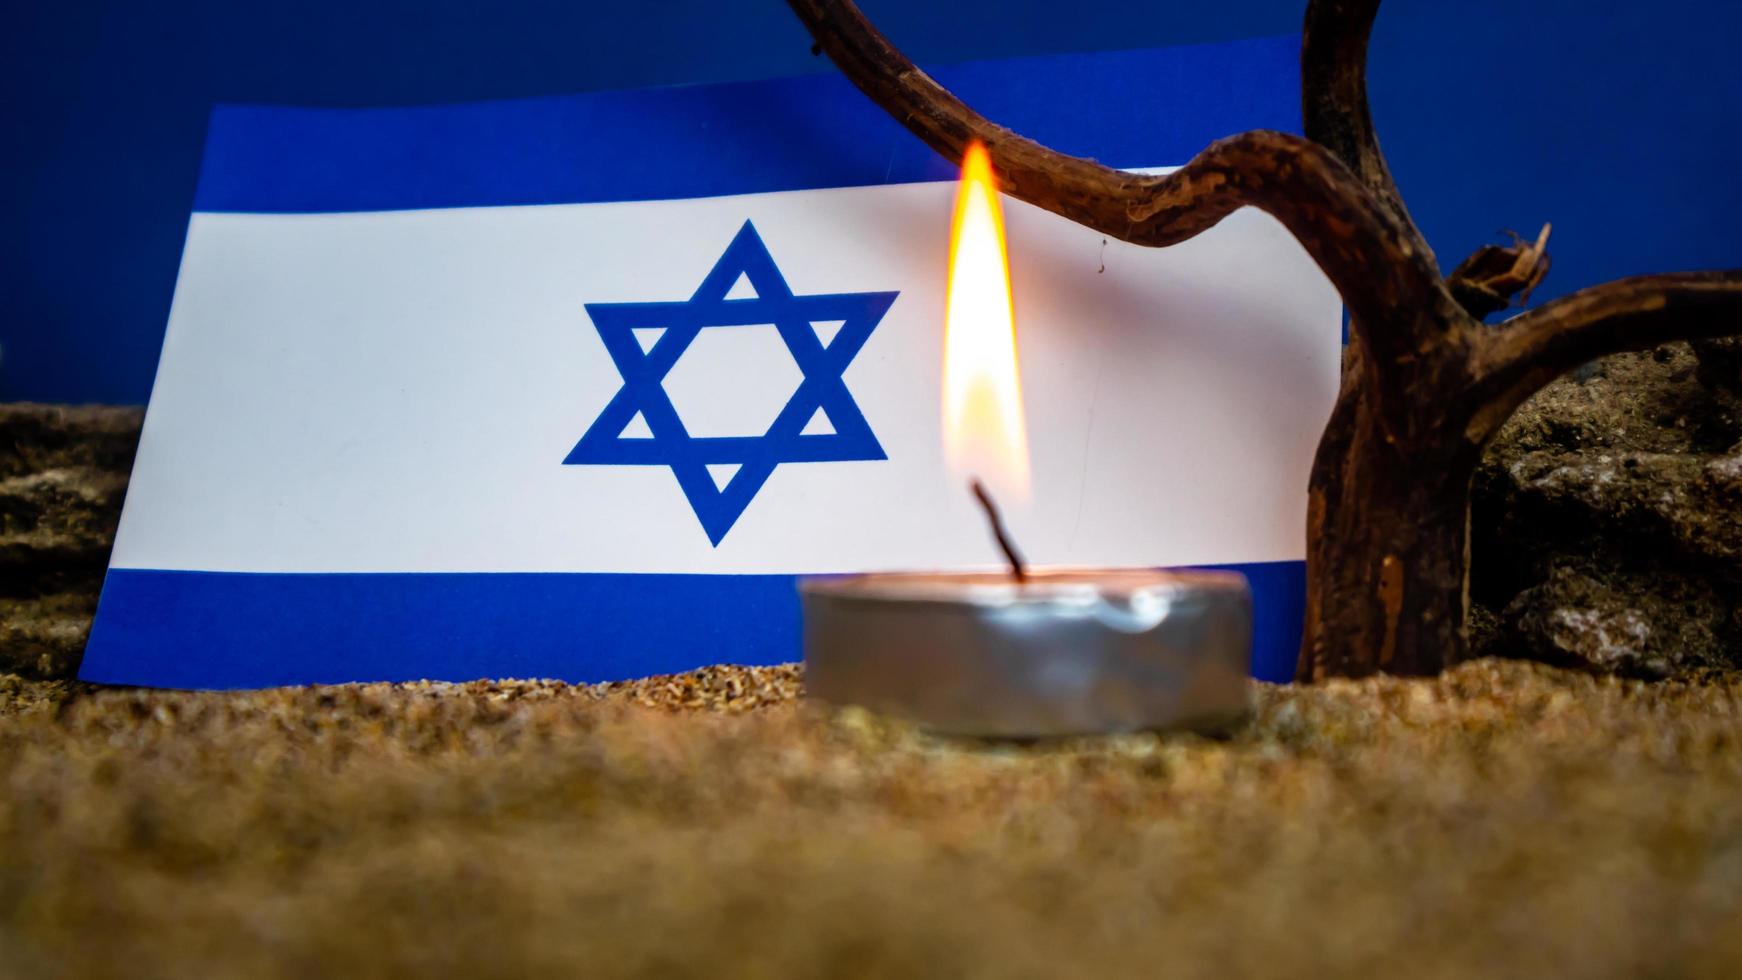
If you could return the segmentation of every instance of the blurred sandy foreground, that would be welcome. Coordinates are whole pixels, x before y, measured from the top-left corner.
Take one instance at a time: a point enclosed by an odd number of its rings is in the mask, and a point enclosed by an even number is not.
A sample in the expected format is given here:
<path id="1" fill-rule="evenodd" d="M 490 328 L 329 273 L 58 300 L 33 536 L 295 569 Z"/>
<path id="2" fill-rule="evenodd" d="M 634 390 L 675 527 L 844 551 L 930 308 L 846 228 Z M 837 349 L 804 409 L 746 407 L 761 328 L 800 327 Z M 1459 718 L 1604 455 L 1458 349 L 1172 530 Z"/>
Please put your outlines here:
<path id="1" fill-rule="evenodd" d="M 857 711 L 831 712 L 799 701 L 797 668 L 723 669 L 604 688 L 531 683 L 348 686 L 220 695 L 104 690 L 0 676 L 0 976 L 683 976 L 1218 977 L 1241 976 L 1736 976 L 1742 967 L 1742 681 L 1735 675 L 1646 685 L 1500 661 L 1476 661 L 1433 681 L 1335 682 L 1312 688 L 1260 687 L 1255 720 L 1229 741 L 1153 734 L 1025 745 L 936 740 Z"/>

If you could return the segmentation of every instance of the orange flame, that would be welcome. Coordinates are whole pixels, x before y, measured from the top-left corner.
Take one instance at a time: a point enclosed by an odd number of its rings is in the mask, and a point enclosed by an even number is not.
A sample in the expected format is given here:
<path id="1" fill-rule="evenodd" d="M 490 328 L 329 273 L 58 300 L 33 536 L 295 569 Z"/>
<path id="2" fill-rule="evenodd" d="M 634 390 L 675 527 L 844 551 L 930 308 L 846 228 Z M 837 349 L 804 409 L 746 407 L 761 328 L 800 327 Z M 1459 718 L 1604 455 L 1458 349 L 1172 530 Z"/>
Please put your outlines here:
<path id="1" fill-rule="evenodd" d="M 981 479 L 996 497 L 1018 504 L 1028 500 L 1030 469 L 1017 354 L 1003 215 L 989 156 L 977 140 L 966 150 L 952 222 L 945 324 L 943 426 L 946 461 L 960 477 Z"/>

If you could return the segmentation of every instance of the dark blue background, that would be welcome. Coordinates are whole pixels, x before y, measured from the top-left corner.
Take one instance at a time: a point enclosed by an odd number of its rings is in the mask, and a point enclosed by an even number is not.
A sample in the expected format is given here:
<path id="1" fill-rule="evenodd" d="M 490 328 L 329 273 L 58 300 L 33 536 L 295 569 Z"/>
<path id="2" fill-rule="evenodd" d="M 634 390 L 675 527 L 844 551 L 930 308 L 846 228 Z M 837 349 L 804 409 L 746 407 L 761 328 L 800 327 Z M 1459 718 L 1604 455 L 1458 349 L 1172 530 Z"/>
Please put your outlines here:
<path id="1" fill-rule="evenodd" d="M 829 70 L 808 53 L 808 39 L 778 0 L 669 0 L 589 5 L 579 0 L 355 0 L 135 2 L 0 0 L 0 399 L 142 402 L 148 394 L 195 184 L 207 112 L 218 101 L 344 106 L 410 104 L 660 84 L 748 79 Z M 1448 266 L 1506 226 L 1532 232 L 1543 220 L 1555 221 L 1554 270 L 1541 297 L 1633 272 L 1742 265 L 1742 183 L 1735 164 L 1742 147 L 1742 4 L 1701 0 L 1614 4 L 1574 0 L 1392 0 L 1376 28 L 1371 70 L 1375 116 L 1397 177 L 1422 227 Z M 864 0 L 867 11 L 918 61 L 934 63 L 1039 53 L 1158 46 L 1298 31 L 1301 0 L 1227 0 L 1214 4 L 1015 0 Z M 1157 100 L 1190 99 L 1190 92 L 1156 92 Z"/>

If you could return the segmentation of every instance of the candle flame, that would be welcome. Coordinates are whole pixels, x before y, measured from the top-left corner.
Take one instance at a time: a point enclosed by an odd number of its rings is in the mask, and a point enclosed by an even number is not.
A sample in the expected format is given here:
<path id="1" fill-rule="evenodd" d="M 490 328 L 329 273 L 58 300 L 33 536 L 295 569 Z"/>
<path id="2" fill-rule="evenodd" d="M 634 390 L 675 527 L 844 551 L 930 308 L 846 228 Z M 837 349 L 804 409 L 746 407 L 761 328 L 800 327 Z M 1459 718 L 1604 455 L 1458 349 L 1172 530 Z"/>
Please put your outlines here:
<path id="1" fill-rule="evenodd" d="M 946 460 L 958 476 L 981 479 L 999 499 L 1020 503 L 1029 496 L 1030 470 L 1015 334 L 1003 214 L 989 155 L 977 140 L 965 152 L 952 223 L 945 323 L 943 426 Z"/>

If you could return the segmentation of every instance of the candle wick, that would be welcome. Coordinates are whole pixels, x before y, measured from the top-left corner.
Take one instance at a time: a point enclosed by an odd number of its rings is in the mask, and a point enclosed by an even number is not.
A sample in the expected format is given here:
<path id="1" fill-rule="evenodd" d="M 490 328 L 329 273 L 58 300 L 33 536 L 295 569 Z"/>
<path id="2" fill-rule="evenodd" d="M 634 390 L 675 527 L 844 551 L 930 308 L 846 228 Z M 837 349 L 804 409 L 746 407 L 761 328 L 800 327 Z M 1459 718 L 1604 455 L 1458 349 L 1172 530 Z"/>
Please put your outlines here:
<path id="1" fill-rule="evenodd" d="M 996 542 L 1003 553 L 1009 565 L 1013 576 L 1018 583 L 1026 582 L 1028 576 L 1026 563 L 1014 545 L 1004 524 L 999 508 L 982 483 L 977 478 L 970 481 L 970 489 L 985 512 Z"/>

